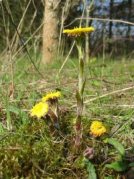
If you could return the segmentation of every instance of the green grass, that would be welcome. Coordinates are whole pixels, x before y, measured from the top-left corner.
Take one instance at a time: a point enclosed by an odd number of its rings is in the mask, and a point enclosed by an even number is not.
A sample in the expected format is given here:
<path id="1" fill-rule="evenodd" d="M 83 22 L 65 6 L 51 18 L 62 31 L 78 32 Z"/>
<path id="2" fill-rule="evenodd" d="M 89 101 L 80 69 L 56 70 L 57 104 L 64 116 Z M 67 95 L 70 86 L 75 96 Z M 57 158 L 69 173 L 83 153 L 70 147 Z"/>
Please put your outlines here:
<path id="1" fill-rule="evenodd" d="M 107 177 L 118 178 L 126 174 L 128 170 L 124 172 L 116 172 L 111 169 L 105 169 L 105 164 L 115 160 L 117 156 L 117 151 L 111 146 L 103 142 L 103 139 L 111 136 L 117 139 L 125 148 L 127 155 L 134 156 L 133 142 L 134 144 L 134 130 L 132 126 L 133 123 L 134 109 L 133 103 L 134 89 L 132 89 L 111 94 L 110 93 L 114 91 L 124 89 L 133 86 L 134 82 L 134 61 L 126 59 L 112 59 L 106 58 L 103 62 L 102 58 L 98 58 L 87 66 L 86 67 L 86 75 L 87 79 L 84 97 L 86 103 L 83 114 L 83 138 L 81 147 L 77 152 L 74 148 L 74 143 L 73 139 L 74 135 L 73 126 L 73 122 L 76 116 L 76 100 L 75 95 L 77 87 L 77 76 L 78 71 L 77 66 L 77 59 L 69 59 L 60 74 L 58 73 L 62 64 L 62 60 L 46 67 L 41 67 L 39 59 L 36 64 L 43 76 L 42 78 L 25 56 L 23 56 L 15 61 L 13 65 L 13 81 L 10 65 L 5 66 L 1 73 L 0 106 L 0 178 L 25 178 L 68 179 L 79 178 L 86 179 L 89 173 L 83 163 L 83 153 L 87 146 L 94 147 L 95 151 L 94 158 L 92 162 L 94 165 L 99 178 L 103 179 Z M 34 119 L 29 116 L 29 111 L 36 102 L 47 92 L 56 89 L 60 89 L 62 94 L 60 101 L 60 107 L 62 112 L 60 120 L 60 131 L 56 131 L 55 137 L 51 133 L 47 121 Z M 98 140 L 93 145 L 93 140 L 88 131 L 92 120 L 100 120 L 104 122 L 108 129 L 107 135 Z M 104 94 L 108 94 L 104 97 L 99 97 Z M 93 97 L 94 101 L 90 101 Z"/>

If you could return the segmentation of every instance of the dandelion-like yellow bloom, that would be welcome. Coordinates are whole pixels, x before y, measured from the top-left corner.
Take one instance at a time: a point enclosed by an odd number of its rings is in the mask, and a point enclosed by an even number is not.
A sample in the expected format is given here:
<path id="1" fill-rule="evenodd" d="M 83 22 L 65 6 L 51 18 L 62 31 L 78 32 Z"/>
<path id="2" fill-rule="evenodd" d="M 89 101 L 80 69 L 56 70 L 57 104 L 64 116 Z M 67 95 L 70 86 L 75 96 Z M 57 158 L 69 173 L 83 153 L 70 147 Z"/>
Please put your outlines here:
<path id="1" fill-rule="evenodd" d="M 94 27 L 83 27 L 85 28 L 80 27 L 79 28 L 69 29 L 67 29 L 63 30 L 63 33 L 65 33 L 69 35 L 70 36 L 79 36 L 86 33 L 90 33 L 94 31 L 95 30 Z"/>
<path id="2" fill-rule="evenodd" d="M 46 115 L 48 111 L 49 107 L 47 103 L 40 102 L 38 103 L 32 108 L 30 112 L 31 116 L 37 116 L 35 117 L 40 118 Z"/>
<path id="3" fill-rule="evenodd" d="M 104 125 L 103 126 L 102 122 L 98 121 L 93 121 L 90 127 L 90 132 L 94 137 L 98 137 L 104 134 L 105 132 L 106 134 L 106 129 Z"/>
<path id="4" fill-rule="evenodd" d="M 50 100 L 54 100 L 62 96 L 61 95 L 61 94 L 58 90 L 57 92 L 53 92 L 49 93 L 41 99 L 43 100 L 41 101 L 45 102 Z"/>

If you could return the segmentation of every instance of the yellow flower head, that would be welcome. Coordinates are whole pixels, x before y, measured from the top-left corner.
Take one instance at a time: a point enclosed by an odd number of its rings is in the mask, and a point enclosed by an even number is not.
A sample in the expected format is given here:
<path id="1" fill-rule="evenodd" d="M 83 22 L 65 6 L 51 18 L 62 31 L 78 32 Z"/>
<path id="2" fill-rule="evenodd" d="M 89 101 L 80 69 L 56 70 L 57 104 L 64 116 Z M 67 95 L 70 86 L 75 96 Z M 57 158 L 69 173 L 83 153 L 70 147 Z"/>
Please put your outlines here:
<path id="1" fill-rule="evenodd" d="M 97 121 L 93 121 L 90 127 L 90 132 L 94 137 L 98 137 L 104 134 L 105 132 L 106 134 L 106 129 L 104 125 L 103 126 L 102 122 Z"/>
<path id="2" fill-rule="evenodd" d="M 42 98 L 42 101 L 45 102 L 50 100 L 54 100 L 60 97 L 61 95 L 62 94 L 58 91 L 56 92 L 51 92 L 47 94 L 47 95 Z"/>
<path id="3" fill-rule="evenodd" d="M 40 102 L 38 103 L 32 108 L 30 112 L 31 116 L 37 116 L 35 117 L 40 118 L 46 115 L 48 111 L 49 108 L 47 103 Z"/>
<path id="4" fill-rule="evenodd" d="M 68 29 L 63 30 L 63 33 L 65 33 L 69 35 L 70 36 L 79 36 L 83 34 L 93 32 L 95 30 L 94 27 L 83 27 L 85 28 L 80 27 L 79 28 L 69 29 Z"/>

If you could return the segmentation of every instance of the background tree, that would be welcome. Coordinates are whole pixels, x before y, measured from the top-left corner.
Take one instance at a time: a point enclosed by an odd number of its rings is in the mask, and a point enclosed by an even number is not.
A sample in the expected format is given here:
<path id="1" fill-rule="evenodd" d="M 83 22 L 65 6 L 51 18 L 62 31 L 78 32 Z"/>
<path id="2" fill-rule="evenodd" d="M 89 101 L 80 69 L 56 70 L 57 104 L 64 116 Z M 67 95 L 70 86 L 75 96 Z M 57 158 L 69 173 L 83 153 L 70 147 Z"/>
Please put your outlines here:
<path id="1" fill-rule="evenodd" d="M 25 55 L 25 51 L 23 46 L 25 45 L 33 56 L 37 57 L 38 54 L 43 54 L 42 62 L 46 63 L 53 60 L 52 59 L 56 57 L 57 49 L 60 45 L 62 54 L 65 54 L 70 46 L 71 43 L 68 38 L 62 36 L 61 33 L 64 28 L 71 28 L 79 26 L 80 20 L 73 21 L 77 17 L 81 17 L 84 5 L 83 6 L 84 2 L 88 2 L 85 4 L 91 5 L 92 1 L 94 2 L 93 7 L 91 11 L 89 16 L 93 18 L 100 18 L 109 19 L 110 17 L 113 19 L 120 19 L 129 21 L 134 22 L 134 1 L 130 0 L 113 0 L 107 1 L 97 0 L 53 0 L 39 0 L 37 3 L 37 0 L 24 0 L 20 1 L 14 0 L 14 2 L 12 0 L 5 0 L 0 2 L 0 20 L 1 24 L 0 29 L 0 47 L 1 57 L 3 54 L 7 55 L 10 47 L 11 54 L 13 59 L 18 58 L 19 55 Z M 114 22 L 110 23 L 106 21 L 90 20 L 89 25 L 95 26 L 96 30 L 90 37 L 91 38 L 90 42 L 91 42 L 90 46 L 92 54 L 102 54 L 103 48 L 105 46 L 105 52 L 109 52 L 108 50 L 108 46 L 110 43 L 110 51 L 114 54 L 124 54 L 124 48 L 126 52 L 130 52 L 133 50 L 134 40 L 133 41 L 134 33 L 134 29 L 132 25 Z M 83 27 L 86 23 L 86 20 L 82 20 Z M 19 38 L 16 28 L 21 36 Z M 112 11 L 110 11 L 110 5 L 112 5 Z M 42 26 L 43 28 L 43 39 L 42 36 Z M 5 59 L 3 63 L 7 64 Z M 110 1 L 113 2 L 113 4 L 110 4 Z M 11 22 L 11 17 L 14 23 Z M 66 44 L 64 46 L 64 40 Z M 112 35 L 110 38 L 110 33 Z M 14 3 L 16 3 L 14 7 Z M 2 58 L 7 59 L 5 57 Z M 36 58 L 32 60 L 36 60 Z"/>
<path id="2" fill-rule="evenodd" d="M 58 43 L 58 34 L 59 17 L 61 2 L 58 0 L 52 1 L 54 0 L 45 0 L 44 18 L 43 35 L 43 63 L 47 63 L 51 61 L 55 57 L 57 49 Z"/>
<path id="3" fill-rule="evenodd" d="M 52 61 L 57 56 L 57 52 L 58 48 L 60 31 L 61 21 L 63 24 L 69 14 L 69 10 L 77 4 L 79 4 L 80 0 L 76 0 L 72 2 L 71 0 L 54 0 L 56 1 L 50 0 L 45 0 L 44 16 L 43 37 L 43 57 L 42 59 L 43 63 L 48 63 Z M 61 18 L 62 16 L 62 20 Z"/>

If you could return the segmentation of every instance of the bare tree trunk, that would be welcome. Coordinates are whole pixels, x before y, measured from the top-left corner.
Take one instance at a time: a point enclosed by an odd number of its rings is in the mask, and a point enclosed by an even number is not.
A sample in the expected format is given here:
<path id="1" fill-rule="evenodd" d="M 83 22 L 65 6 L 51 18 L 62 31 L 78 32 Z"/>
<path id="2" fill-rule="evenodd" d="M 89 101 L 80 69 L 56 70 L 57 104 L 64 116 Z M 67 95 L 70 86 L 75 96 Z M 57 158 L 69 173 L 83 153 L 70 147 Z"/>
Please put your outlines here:
<path id="1" fill-rule="evenodd" d="M 111 20 L 113 18 L 113 10 L 114 0 L 110 0 L 110 11 L 109 14 L 110 12 L 109 17 Z M 109 23 L 109 38 L 111 41 L 113 33 L 112 30 L 113 26 L 113 22 L 111 21 Z M 109 52 L 111 52 L 112 46 L 110 41 L 109 46 Z"/>
<path id="2" fill-rule="evenodd" d="M 89 35 L 87 32 L 85 40 L 85 60 L 88 65 L 89 59 Z M 90 10 L 88 5 L 87 4 L 86 11 L 86 19 L 87 17 L 86 22 L 86 27 L 90 26 L 89 25 L 89 19 L 88 19 L 90 14 Z"/>
<path id="3" fill-rule="evenodd" d="M 65 12 L 66 12 L 65 16 L 68 16 L 69 12 L 70 9 L 76 5 L 80 3 L 80 0 L 44 0 L 45 4 L 44 14 L 44 18 L 43 35 L 43 56 L 42 61 L 44 64 L 52 62 L 56 57 L 57 59 L 58 51 L 59 39 L 60 35 L 59 33 L 61 17 L 63 11 L 62 10 L 62 9 L 65 5 Z M 66 18 L 68 17 L 64 17 L 64 21 Z"/>
<path id="4" fill-rule="evenodd" d="M 43 56 L 42 61 L 45 65 L 45 63 L 49 63 L 55 58 L 57 54 L 56 54 L 58 46 L 58 29 L 59 19 L 60 1 L 58 0 L 45 0 L 44 18 L 43 35 Z"/>
<path id="5" fill-rule="evenodd" d="M 129 10 L 128 15 L 128 21 L 131 21 L 132 11 L 132 0 L 128 0 L 128 12 Z M 132 26 L 128 25 L 127 36 L 127 38 L 130 38 L 131 34 L 131 27 Z"/>

